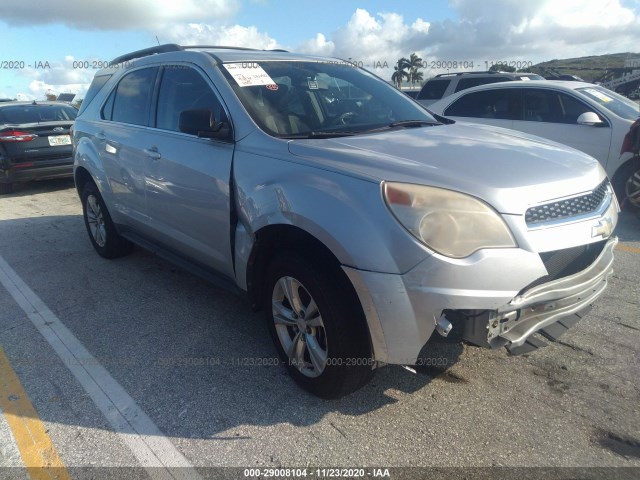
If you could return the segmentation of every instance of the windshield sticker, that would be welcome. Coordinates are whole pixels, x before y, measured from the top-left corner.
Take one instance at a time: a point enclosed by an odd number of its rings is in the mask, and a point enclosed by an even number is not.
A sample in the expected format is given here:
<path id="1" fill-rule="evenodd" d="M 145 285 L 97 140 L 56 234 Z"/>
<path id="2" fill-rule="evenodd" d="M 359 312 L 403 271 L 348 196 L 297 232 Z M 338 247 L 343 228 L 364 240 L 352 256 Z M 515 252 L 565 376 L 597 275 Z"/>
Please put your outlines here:
<path id="1" fill-rule="evenodd" d="M 609 102 L 613 101 L 613 98 L 612 98 L 598 90 L 590 88 L 583 90 L 586 92 L 590 94 L 600 100 L 604 102 Z"/>
<path id="2" fill-rule="evenodd" d="M 320 87 L 318 87 L 318 82 L 315 80 L 308 80 L 308 88 L 311 90 L 316 90 Z"/>
<path id="3" fill-rule="evenodd" d="M 267 85 L 274 85 L 276 84 L 258 63 L 250 63 L 244 62 L 242 63 L 238 63 L 222 64 L 225 68 L 234 79 L 240 87 Z"/>

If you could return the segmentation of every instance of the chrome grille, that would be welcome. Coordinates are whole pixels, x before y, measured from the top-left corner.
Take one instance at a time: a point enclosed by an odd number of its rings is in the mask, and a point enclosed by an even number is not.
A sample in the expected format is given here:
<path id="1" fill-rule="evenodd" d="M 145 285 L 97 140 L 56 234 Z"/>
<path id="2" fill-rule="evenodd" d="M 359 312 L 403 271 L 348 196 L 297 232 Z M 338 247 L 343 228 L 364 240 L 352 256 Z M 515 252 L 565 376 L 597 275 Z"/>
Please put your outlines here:
<path id="1" fill-rule="evenodd" d="M 607 178 L 597 187 L 591 193 L 530 208 L 526 211 L 525 220 L 528 225 L 533 225 L 553 220 L 559 220 L 573 217 L 593 212 L 597 210 L 605 199 L 609 190 L 609 182 Z"/>

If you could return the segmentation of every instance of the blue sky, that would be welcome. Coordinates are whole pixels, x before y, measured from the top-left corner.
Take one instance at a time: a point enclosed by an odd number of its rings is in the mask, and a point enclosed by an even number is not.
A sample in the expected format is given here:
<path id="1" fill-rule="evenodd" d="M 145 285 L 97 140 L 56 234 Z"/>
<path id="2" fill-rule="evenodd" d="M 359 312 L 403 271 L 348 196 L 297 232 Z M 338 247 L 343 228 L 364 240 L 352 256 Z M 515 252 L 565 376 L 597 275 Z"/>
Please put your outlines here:
<path id="1" fill-rule="evenodd" d="M 257 48 L 282 48 L 358 60 L 370 65 L 372 59 L 388 65 L 375 72 L 384 77 L 390 76 L 392 64 L 400 57 L 416 52 L 429 61 L 525 61 L 535 63 L 549 59 L 640 50 L 640 0 L 538 0 L 531 2 L 516 0 L 445 0 L 392 2 L 388 0 L 313 2 L 296 0 L 67 0 L 62 4 L 40 0 L 23 0 L 0 9 L 0 97 L 43 98 L 46 91 L 84 93 L 96 70 L 79 67 L 81 61 L 109 60 L 124 53 L 156 44 L 156 35 L 162 43 L 232 44 Z M 426 69 L 425 77 L 441 72 L 437 69 Z M 33 68 L 46 62 L 50 68 Z"/>

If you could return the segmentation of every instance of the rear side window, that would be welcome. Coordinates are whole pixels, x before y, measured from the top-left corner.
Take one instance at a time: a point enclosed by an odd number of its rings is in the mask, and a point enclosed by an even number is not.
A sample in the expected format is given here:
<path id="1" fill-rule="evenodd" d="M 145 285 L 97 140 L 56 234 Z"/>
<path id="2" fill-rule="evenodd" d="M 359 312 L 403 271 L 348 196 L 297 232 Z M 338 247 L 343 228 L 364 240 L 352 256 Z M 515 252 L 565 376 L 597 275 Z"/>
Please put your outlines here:
<path id="1" fill-rule="evenodd" d="M 451 81 L 451 79 L 438 79 L 434 80 L 431 80 L 426 83 L 418 95 L 418 100 L 438 100 L 442 98 L 447 88 Z"/>
<path id="2" fill-rule="evenodd" d="M 134 71 L 129 73 L 122 78 L 115 90 L 112 110 L 109 118 L 103 109 L 104 118 L 119 122 L 140 125 L 147 125 L 149 116 L 155 79 L 157 74 L 157 68 L 153 67 Z"/>
<path id="3" fill-rule="evenodd" d="M 113 75 L 109 74 L 105 75 L 95 76 L 84 98 L 80 107 L 78 115 L 82 113 L 90 103 L 97 94 L 103 87 L 111 77 Z"/>
<path id="4" fill-rule="evenodd" d="M 0 109 L 0 123 L 9 124 L 19 124 L 38 123 L 56 121 L 74 121 L 77 115 L 77 111 L 74 107 L 65 105 L 32 105 L 20 105 L 8 106 Z"/>
<path id="5" fill-rule="evenodd" d="M 220 102 L 211 88 L 202 76 L 194 68 L 178 66 L 169 66 L 164 69 L 161 82 L 156 117 L 156 127 L 165 130 L 179 131 L 179 119 L 181 111 L 195 109 L 202 109 L 211 111 L 217 121 L 226 121 L 226 116 Z"/>
<path id="6" fill-rule="evenodd" d="M 455 92 L 456 92 L 480 85 L 487 84 L 509 81 L 510 79 L 506 77 L 498 76 L 492 76 L 490 77 L 476 77 L 464 78 L 459 81 L 456 87 Z"/>
<path id="7" fill-rule="evenodd" d="M 514 119 L 517 115 L 518 110 L 517 101 L 517 92 L 513 89 L 496 89 L 469 93 L 459 98 L 453 103 L 443 112 L 445 116 L 473 117 L 478 118 L 507 119 Z"/>

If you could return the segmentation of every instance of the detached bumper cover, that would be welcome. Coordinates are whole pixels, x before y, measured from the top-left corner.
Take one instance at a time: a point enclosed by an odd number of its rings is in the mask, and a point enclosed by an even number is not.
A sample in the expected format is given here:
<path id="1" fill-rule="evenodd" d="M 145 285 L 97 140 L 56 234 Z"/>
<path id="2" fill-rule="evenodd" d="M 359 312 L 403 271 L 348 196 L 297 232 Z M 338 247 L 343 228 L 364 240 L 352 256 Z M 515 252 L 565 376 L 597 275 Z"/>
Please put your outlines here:
<path id="1" fill-rule="evenodd" d="M 498 309 L 497 316 L 490 321 L 488 327 L 488 340 L 491 345 L 498 346 L 500 338 L 508 340 L 511 346 L 516 347 L 522 345 L 530 335 L 556 322 L 562 318 L 584 310 L 603 294 L 609 277 L 614 272 L 612 267 L 614 258 L 613 251 L 618 241 L 617 236 L 609 239 L 599 256 L 590 266 L 578 273 L 534 287 L 517 296 L 506 305 Z"/>
<path id="2" fill-rule="evenodd" d="M 618 238 L 609 238 L 601 252 L 590 265 L 579 272 L 520 291 L 525 286 L 546 275 L 547 271 L 539 255 L 519 249 L 482 250 L 467 259 L 444 261 L 434 256 L 403 275 L 386 274 L 359 270 L 343 266 L 357 293 L 368 322 L 375 359 L 380 362 L 394 364 L 414 364 L 422 348 L 434 332 L 435 324 L 445 311 L 461 311 L 472 310 L 485 313 L 465 320 L 476 333 L 476 344 L 492 347 L 506 346 L 514 349 L 523 344 L 534 332 L 552 328 L 560 320 L 576 314 L 581 315 L 604 291 L 612 271 L 613 253 Z"/>

